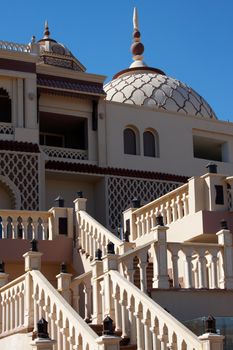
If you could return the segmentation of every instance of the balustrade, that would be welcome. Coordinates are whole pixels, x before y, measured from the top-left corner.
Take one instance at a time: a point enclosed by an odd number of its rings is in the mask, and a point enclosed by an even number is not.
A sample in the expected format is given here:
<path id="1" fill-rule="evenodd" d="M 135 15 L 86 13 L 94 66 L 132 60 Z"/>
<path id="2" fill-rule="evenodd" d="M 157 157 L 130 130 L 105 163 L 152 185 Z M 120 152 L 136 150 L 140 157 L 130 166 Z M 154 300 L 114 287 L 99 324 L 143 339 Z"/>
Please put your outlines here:
<path id="1" fill-rule="evenodd" d="M 73 149 L 57 147 L 47 146 L 41 146 L 42 149 L 44 153 L 50 157 L 51 157 L 69 160 L 86 160 L 88 159 L 88 155 L 87 150 Z"/>
<path id="2" fill-rule="evenodd" d="M 40 240 L 44 240 L 48 239 L 48 227 L 50 215 L 48 212 L 17 211 L 11 210 L 0 210 L 0 238 L 4 239 L 8 238 L 12 238 L 14 239 L 19 238 L 31 240 L 34 239 Z"/>
<path id="3" fill-rule="evenodd" d="M 0 49 L 3 50 L 15 51 L 22 52 L 30 52 L 30 47 L 29 45 L 14 43 L 15 42 L 2 41 L 1 39 L 0 44 Z"/>
<path id="4" fill-rule="evenodd" d="M 125 212 L 125 222 L 130 214 L 130 220 L 133 220 L 133 225 L 130 226 L 135 228 L 135 232 L 131 232 L 131 240 L 135 240 L 151 232 L 151 231 L 156 225 L 156 218 L 158 215 L 162 215 L 164 219 L 164 224 L 169 225 L 176 221 L 181 219 L 189 214 L 188 193 L 188 183 L 172 191 L 144 206 L 138 209 L 134 210 Z"/>
<path id="5" fill-rule="evenodd" d="M 202 349 L 201 341 L 192 332 L 187 329 L 178 321 L 169 314 L 161 307 L 127 280 L 117 271 L 110 270 L 109 273 L 110 277 L 109 282 L 111 284 L 112 296 L 114 300 L 114 320 L 117 325 L 118 329 L 120 328 L 125 337 L 131 337 L 131 343 L 137 343 L 137 349 L 141 350 L 146 349 L 150 350 L 160 348 L 158 349 L 176 348 L 177 350 L 181 350 L 185 348 L 192 349 Z"/>
<path id="6" fill-rule="evenodd" d="M 79 236 L 79 245 L 83 252 L 84 252 L 89 256 L 91 261 L 95 257 L 95 253 L 97 249 L 101 250 L 103 255 L 107 254 L 106 253 L 107 244 L 110 242 L 114 243 L 116 254 L 120 254 L 120 248 L 124 243 L 94 219 L 88 214 L 84 211 L 79 211 L 78 214 Z"/>
<path id="7" fill-rule="evenodd" d="M 224 274 L 222 266 L 222 248 L 217 244 L 182 243 L 168 243 L 167 246 L 171 256 L 172 284 L 174 288 L 180 287 L 180 281 L 182 281 L 182 288 L 194 288 L 196 289 L 207 288 L 213 289 L 216 288 L 222 288 L 217 275 Z"/>

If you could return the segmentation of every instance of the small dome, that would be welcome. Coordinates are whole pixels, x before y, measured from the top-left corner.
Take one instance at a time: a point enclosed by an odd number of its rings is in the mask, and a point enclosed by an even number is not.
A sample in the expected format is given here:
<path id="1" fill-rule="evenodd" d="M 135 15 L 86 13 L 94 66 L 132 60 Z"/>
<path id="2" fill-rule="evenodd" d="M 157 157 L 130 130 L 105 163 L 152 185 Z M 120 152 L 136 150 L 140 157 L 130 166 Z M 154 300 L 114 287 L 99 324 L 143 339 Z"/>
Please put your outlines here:
<path id="1" fill-rule="evenodd" d="M 47 20 L 45 23 L 44 34 L 43 38 L 37 41 L 38 45 L 39 43 L 41 61 L 47 64 L 64 68 L 71 69 L 77 71 L 85 71 L 86 69 L 77 59 L 67 47 L 60 43 L 50 37 L 50 33 Z"/>
<path id="2" fill-rule="evenodd" d="M 157 107 L 157 108 L 171 112 L 176 112 L 188 115 L 206 118 L 212 118 L 217 119 L 216 115 L 204 98 L 202 97 L 190 87 L 176 79 L 164 75 L 163 72 L 157 72 L 156 69 L 152 69 L 148 68 L 129 69 L 115 76 L 115 78 L 104 86 L 104 89 L 107 95 L 106 98 L 109 101 L 132 104 L 140 106 L 145 106 L 153 108 Z"/>

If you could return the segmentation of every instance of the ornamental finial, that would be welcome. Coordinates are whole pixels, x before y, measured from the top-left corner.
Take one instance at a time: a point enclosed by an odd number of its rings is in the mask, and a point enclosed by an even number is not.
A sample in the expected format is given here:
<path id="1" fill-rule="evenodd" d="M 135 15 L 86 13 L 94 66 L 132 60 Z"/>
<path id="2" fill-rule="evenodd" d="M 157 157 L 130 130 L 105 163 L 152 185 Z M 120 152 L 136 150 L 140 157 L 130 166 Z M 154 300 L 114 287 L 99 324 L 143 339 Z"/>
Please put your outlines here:
<path id="1" fill-rule="evenodd" d="M 135 61 L 131 64 L 130 68 L 133 68 L 138 67 L 138 68 L 147 66 L 146 65 L 143 61 L 143 57 L 142 55 L 144 51 L 144 46 L 141 42 L 141 35 L 139 29 L 138 18 L 138 14 L 137 9 L 135 6 L 133 13 L 133 42 L 131 46 L 131 51 L 133 55 L 133 60 Z"/>
<path id="2" fill-rule="evenodd" d="M 139 29 L 138 20 L 138 16 L 137 9 L 138 8 L 134 7 L 133 18 L 133 24 L 134 30 L 138 30 Z"/>
<path id="3" fill-rule="evenodd" d="M 49 26 L 48 27 L 48 22 L 46 19 L 44 27 L 44 35 L 43 39 L 48 39 L 50 35 Z"/>

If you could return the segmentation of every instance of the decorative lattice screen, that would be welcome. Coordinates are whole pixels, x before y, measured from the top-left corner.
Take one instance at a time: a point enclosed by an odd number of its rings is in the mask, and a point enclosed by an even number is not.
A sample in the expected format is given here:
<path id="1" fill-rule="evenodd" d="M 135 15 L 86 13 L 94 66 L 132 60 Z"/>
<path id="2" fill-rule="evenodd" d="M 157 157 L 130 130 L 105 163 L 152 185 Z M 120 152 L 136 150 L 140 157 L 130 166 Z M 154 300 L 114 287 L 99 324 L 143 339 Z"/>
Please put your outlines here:
<path id="1" fill-rule="evenodd" d="M 141 200 L 141 204 L 145 204 L 171 191 L 181 185 L 183 183 L 154 180 L 140 179 L 121 177 L 108 177 L 107 180 L 108 204 L 108 215 L 109 227 L 114 230 L 121 225 L 122 221 L 122 213 L 126 208 L 130 207 L 131 201 L 135 197 Z"/>
<path id="2" fill-rule="evenodd" d="M 32 154 L 27 153 L 9 152 L 5 151 L 0 153 L 0 174 L 7 177 L 16 185 L 20 192 L 21 196 L 21 210 L 39 210 L 39 199 L 38 166 L 38 154 Z"/>

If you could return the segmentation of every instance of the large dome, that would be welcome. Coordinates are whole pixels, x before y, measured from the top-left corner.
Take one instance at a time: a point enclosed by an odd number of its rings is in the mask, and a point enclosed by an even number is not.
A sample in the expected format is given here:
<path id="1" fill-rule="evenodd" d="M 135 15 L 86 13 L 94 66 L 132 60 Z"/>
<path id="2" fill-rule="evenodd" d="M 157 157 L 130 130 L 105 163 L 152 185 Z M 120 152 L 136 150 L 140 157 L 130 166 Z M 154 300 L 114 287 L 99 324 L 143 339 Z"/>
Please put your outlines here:
<path id="1" fill-rule="evenodd" d="M 140 106 L 144 106 L 161 109 L 170 112 L 175 112 L 197 117 L 218 119 L 215 114 L 207 102 L 196 92 L 194 90 L 178 80 L 166 76 L 164 72 L 159 69 L 148 67 L 143 61 L 144 46 L 141 42 L 141 35 L 139 29 L 137 11 L 135 7 L 133 17 L 133 25 L 134 29 L 133 34 L 133 42 L 131 46 L 131 51 L 133 55 L 133 62 L 128 69 L 120 72 L 113 77 L 113 80 L 106 84 L 104 88 L 107 100 L 122 103 L 132 104 Z"/>
<path id="2" fill-rule="evenodd" d="M 106 99 L 110 101 L 132 104 L 141 106 L 145 106 L 153 108 L 157 107 L 157 108 L 171 112 L 176 112 L 188 115 L 206 118 L 212 118 L 217 119 L 216 115 L 204 98 L 185 84 L 177 80 L 157 72 L 155 70 L 146 67 L 142 69 L 129 69 L 121 74 L 105 85 L 104 89 L 106 93 Z"/>

